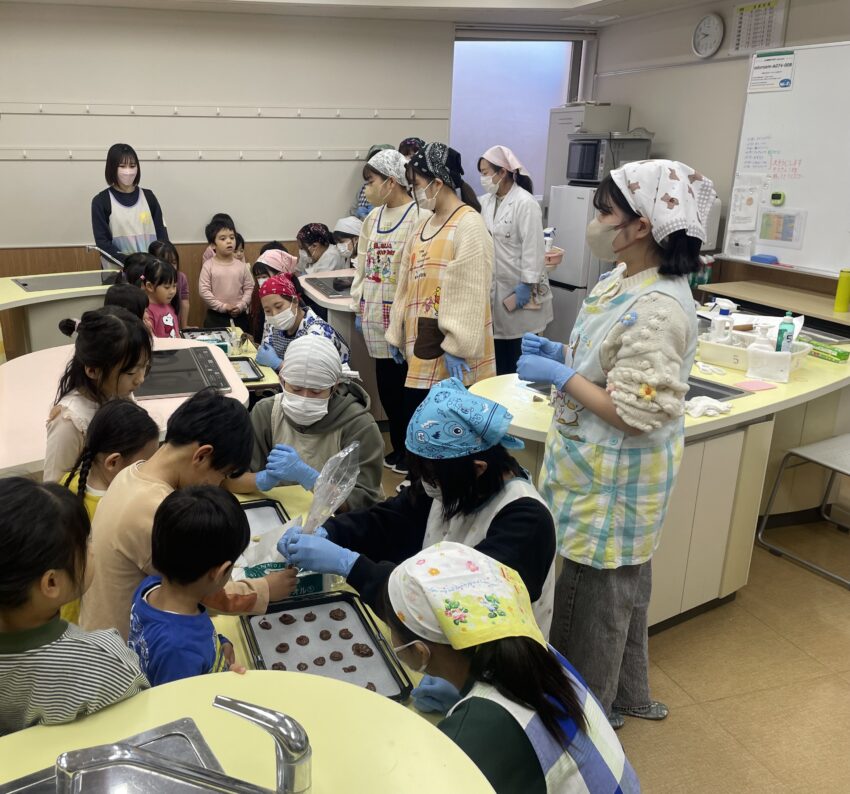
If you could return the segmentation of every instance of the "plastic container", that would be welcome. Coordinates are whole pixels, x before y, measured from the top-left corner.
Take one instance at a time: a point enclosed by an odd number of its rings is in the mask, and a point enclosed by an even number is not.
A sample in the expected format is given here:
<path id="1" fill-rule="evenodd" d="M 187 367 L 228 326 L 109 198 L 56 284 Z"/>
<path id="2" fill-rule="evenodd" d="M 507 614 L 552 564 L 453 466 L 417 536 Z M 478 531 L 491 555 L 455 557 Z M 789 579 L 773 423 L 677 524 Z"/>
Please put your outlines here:
<path id="1" fill-rule="evenodd" d="M 850 311 L 850 270 L 846 269 L 842 269 L 838 279 L 834 305 L 834 311 L 837 313 L 845 313 Z"/>
<path id="2" fill-rule="evenodd" d="M 779 324 L 777 339 L 775 348 L 776 352 L 786 352 L 790 353 L 793 345 L 795 328 L 792 312 L 788 311 L 785 315 L 785 319 Z"/>
<path id="3" fill-rule="evenodd" d="M 729 344 L 732 340 L 732 320 L 730 310 L 726 308 L 721 308 L 717 316 L 713 318 L 711 322 L 710 341 L 723 344 Z"/>
<path id="4" fill-rule="evenodd" d="M 564 249 L 554 246 L 544 254 L 544 262 L 545 268 L 549 271 L 554 270 L 562 261 L 564 253 Z"/>
<path id="5" fill-rule="evenodd" d="M 731 343 L 719 343 L 711 341 L 708 333 L 700 334 L 698 357 L 700 361 L 730 369 L 744 371 L 748 370 L 749 358 L 748 347 L 758 340 L 758 336 L 754 333 L 733 331 Z M 812 351 L 812 346 L 808 343 L 794 342 L 791 355 L 790 373 L 798 370 L 805 362 L 806 358 Z M 769 350 L 765 348 L 764 352 L 774 352 L 772 342 L 768 339 Z"/>

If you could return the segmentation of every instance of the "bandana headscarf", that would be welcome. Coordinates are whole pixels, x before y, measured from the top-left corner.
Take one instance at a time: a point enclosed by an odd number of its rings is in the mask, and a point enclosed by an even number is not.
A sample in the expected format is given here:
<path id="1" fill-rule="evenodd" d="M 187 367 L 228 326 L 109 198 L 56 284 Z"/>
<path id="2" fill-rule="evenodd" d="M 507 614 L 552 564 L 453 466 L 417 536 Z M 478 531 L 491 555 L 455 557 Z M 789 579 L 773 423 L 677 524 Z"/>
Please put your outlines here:
<path id="1" fill-rule="evenodd" d="M 545 639 L 534 618 L 528 592 L 518 572 L 471 548 L 459 543 L 444 541 L 427 548 L 399 565 L 391 573 L 388 582 L 388 592 L 391 605 L 400 621 L 416 635 L 429 642 L 447 644 L 458 650 L 509 637 L 528 637 L 546 646 Z"/>
<path id="2" fill-rule="evenodd" d="M 457 458 L 489 449 L 499 444 L 509 449 L 523 448 L 523 442 L 507 434 L 513 416 L 500 404 L 469 393 L 461 381 L 454 377 L 435 384 L 415 412 L 408 425 L 406 437 L 406 447 L 411 453 L 432 460 Z"/>
<path id="3" fill-rule="evenodd" d="M 259 297 L 262 298 L 269 295 L 278 295 L 284 297 L 297 297 L 297 292 L 291 277 L 288 273 L 270 277 L 259 287 Z"/>
<path id="4" fill-rule="evenodd" d="M 297 234 L 296 239 L 301 245 L 306 247 L 315 244 L 321 244 L 329 247 L 334 245 L 334 241 L 331 233 L 329 229 L 325 224 L 319 223 L 311 223 L 302 227 Z"/>
<path id="5" fill-rule="evenodd" d="M 411 157 L 409 164 L 416 170 L 432 178 L 438 178 L 456 191 L 461 185 L 464 172 L 462 167 L 460 154 L 455 150 L 442 143 L 435 142 L 424 145 L 425 147 Z"/>
<path id="6" fill-rule="evenodd" d="M 416 137 L 409 137 L 402 140 L 398 147 L 399 151 L 403 147 L 415 147 L 417 151 L 423 149 L 426 145 L 424 140 L 420 138 Z"/>
<path id="7" fill-rule="evenodd" d="M 293 273 L 297 272 L 298 258 L 285 251 L 275 249 L 264 252 L 258 257 L 257 262 L 261 263 L 271 270 L 281 273 Z"/>
<path id="8" fill-rule="evenodd" d="M 498 145 L 490 148 L 480 157 L 497 167 L 505 169 L 510 172 L 528 176 L 530 174 L 509 147 Z"/>
<path id="9" fill-rule="evenodd" d="M 705 242 L 707 236 L 705 226 L 709 211 L 717 194 L 711 180 L 681 162 L 660 159 L 634 162 L 612 171 L 611 176 L 633 210 L 651 221 L 653 237 L 661 246 L 671 233 L 684 229 L 689 236 Z"/>
<path id="10" fill-rule="evenodd" d="M 367 161 L 373 157 L 377 152 L 384 150 L 389 150 L 393 149 L 392 145 L 388 144 L 373 144 L 369 149 L 366 157 Z"/>
<path id="11" fill-rule="evenodd" d="M 401 153 L 395 150 L 386 150 L 377 153 L 369 159 L 368 164 L 371 168 L 386 177 L 391 177 L 395 179 L 397 183 L 406 188 L 409 185 L 406 174 L 406 169 L 407 161 Z"/>
<path id="12" fill-rule="evenodd" d="M 353 216 L 348 216 L 337 221 L 334 227 L 334 233 L 340 233 L 353 236 L 359 236 L 362 226 L 362 221 Z"/>
<path id="13" fill-rule="evenodd" d="M 280 373 L 281 380 L 302 388 L 317 389 L 331 388 L 339 383 L 343 369 L 339 353 L 331 340 L 324 336 L 313 333 L 309 333 L 293 340 L 287 347 Z"/>

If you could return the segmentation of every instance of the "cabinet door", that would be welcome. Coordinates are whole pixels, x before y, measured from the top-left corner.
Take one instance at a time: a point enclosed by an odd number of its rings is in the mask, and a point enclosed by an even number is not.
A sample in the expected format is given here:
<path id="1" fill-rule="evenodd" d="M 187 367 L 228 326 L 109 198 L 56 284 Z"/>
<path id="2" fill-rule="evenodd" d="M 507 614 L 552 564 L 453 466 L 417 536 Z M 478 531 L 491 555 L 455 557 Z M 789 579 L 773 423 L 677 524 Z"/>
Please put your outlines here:
<path id="1" fill-rule="evenodd" d="M 681 610 L 686 611 L 712 600 L 719 596 L 744 437 L 744 431 L 740 430 L 705 442 L 693 520 L 693 526 Z"/>
<path id="2" fill-rule="evenodd" d="M 659 546 L 652 559 L 652 592 L 648 616 L 650 626 L 679 614 L 682 610 L 682 601 L 696 504 L 705 444 L 698 442 L 685 445 L 683 457 L 673 490 L 663 528 Z"/>

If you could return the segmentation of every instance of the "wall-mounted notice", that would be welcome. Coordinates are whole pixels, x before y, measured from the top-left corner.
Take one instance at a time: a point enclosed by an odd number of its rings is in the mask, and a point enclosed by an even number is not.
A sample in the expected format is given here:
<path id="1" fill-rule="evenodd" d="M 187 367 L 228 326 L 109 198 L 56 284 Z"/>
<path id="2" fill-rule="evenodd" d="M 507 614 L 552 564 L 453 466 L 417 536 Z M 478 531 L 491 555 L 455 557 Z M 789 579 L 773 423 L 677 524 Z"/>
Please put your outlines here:
<path id="1" fill-rule="evenodd" d="M 757 53 L 752 59 L 748 87 L 748 93 L 775 91 L 790 91 L 793 87 L 795 56 L 794 51 Z"/>
<path id="2" fill-rule="evenodd" d="M 746 171 L 759 171 L 764 172 L 768 169 L 770 162 L 770 152 L 769 147 L 771 135 L 763 135 L 761 136 L 751 136 L 745 139 L 743 150 L 741 166 Z"/>
<path id="3" fill-rule="evenodd" d="M 802 248 L 807 212 L 804 210 L 763 208 L 759 219 L 758 234 L 759 241 L 768 243 L 772 246 L 778 246 L 796 249 Z"/>
<path id="4" fill-rule="evenodd" d="M 752 2 L 736 6 L 733 20 L 730 54 L 740 54 L 773 47 L 781 46 L 784 42 L 786 15 L 786 0 L 765 0 L 761 2 Z"/>

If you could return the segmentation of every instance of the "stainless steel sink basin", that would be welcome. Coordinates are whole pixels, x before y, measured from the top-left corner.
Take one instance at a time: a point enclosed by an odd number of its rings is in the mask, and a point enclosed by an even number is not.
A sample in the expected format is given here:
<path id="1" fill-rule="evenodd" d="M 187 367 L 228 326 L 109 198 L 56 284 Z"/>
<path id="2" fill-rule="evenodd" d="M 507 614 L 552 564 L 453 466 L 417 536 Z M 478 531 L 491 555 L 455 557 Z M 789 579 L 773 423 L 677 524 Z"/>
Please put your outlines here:
<path id="1" fill-rule="evenodd" d="M 706 396 L 721 401 L 726 401 L 736 399 L 744 396 L 748 396 L 751 393 L 738 388 L 721 384 L 695 377 L 691 377 L 688 381 L 690 389 L 686 396 L 686 401 L 698 396 Z"/>

